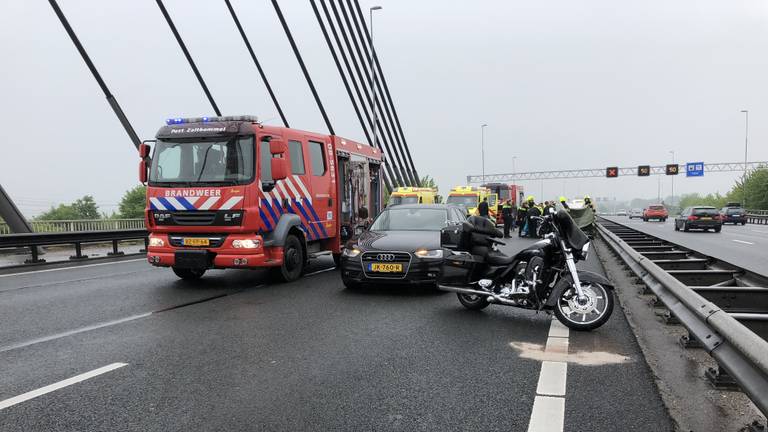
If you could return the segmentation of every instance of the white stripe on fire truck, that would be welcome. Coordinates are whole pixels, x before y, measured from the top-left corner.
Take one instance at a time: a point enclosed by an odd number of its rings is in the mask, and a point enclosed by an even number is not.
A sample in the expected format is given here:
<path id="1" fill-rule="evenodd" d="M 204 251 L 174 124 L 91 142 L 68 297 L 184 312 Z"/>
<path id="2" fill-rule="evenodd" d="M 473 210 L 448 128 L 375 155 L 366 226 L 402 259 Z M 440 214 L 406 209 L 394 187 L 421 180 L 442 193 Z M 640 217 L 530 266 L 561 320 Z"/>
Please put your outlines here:
<path id="1" fill-rule="evenodd" d="M 300 178 L 296 175 L 293 176 L 295 181 L 299 186 L 302 192 L 304 197 L 311 203 L 312 202 L 312 198 L 310 194 Z"/>
<path id="2" fill-rule="evenodd" d="M 278 190 L 277 184 L 279 184 L 279 181 L 275 186 L 271 192 L 272 195 L 269 195 L 273 197 L 278 202 L 282 202 L 282 198 L 279 193 Z"/>
<path id="3" fill-rule="evenodd" d="M 199 206 L 199 210 L 207 210 L 211 208 L 219 199 L 219 197 L 209 197 L 203 204 Z"/>
<path id="4" fill-rule="evenodd" d="M 302 198 L 306 198 L 306 194 L 305 196 L 300 195 L 297 189 L 296 189 L 291 181 L 290 177 L 286 179 L 287 184 L 288 184 L 289 189 L 290 188 L 297 200 L 301 200 Z"/>
<path id="5" fill-rule="evenodd" d="M 159 199 L 155 197 L 151 197 L 150 200 L 151 203 L 156 209 L 161 210 L 167 210 L 163 204 L 161 203 Z"/>
<path id="6" fill-rule="evenodd" d="M 195 202 L 201 197 L 194 196 L 196 197 L 185 197 L 186 201 L 190 204 L 194 206 Z"/>
<path id="7" fill-rule="evenodd" d="M 233 208 L 237 203 L 243 199 L 243 196 L 233 196 L 228 199 L 220 208 L 220 210 L 229 210 Z"/>
<path id="8" fill-rule="evenodd" d="M 291 198 L 289 193 L 285 187 L 285 182 L 282 182 L 278 184 L 278 187 L 282 193 L 282 194 L 286 199 L 290 200 Z"/>

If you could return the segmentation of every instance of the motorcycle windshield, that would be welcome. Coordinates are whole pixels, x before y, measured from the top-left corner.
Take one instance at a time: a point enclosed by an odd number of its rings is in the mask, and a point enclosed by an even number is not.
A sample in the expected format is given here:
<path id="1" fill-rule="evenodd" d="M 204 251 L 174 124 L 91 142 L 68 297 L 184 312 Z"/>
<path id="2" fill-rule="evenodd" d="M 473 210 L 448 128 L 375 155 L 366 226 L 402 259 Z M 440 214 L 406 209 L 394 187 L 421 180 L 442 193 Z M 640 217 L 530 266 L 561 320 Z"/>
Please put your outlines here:
<path id="1" fill-rule="evenodd" d="M 567 211 L 560 209 L 555 215 L 555 220 L 559 227 L 564 240 L 569 247 L 576 250 L 581 250 L 589 240 L 588 236 L 577 226 Z"/>

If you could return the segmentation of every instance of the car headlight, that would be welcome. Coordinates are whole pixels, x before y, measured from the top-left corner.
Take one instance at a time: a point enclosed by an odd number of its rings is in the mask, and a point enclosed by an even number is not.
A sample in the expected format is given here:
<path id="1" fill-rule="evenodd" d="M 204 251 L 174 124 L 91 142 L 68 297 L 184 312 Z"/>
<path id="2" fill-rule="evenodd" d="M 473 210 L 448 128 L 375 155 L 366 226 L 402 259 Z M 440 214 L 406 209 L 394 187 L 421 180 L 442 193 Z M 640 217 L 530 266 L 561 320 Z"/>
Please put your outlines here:
<path id="1" fill-rule="evenodd" d="M 343 251 L 343 255 L 346 257 L 353 258 L 359 255 L 362 252 L 355 246 L 351 247 L 353 248 L 345 248 Z"/>
<path id="2" fill-rule="evenodd" d="M 261 241 L 252 239 L 237 239 L 232 241 L 232 247 L 235 248 L 253 249 L 261 247 Z"/>
<path id="3" fill-rule="evenodd" d="M 166 244 L 162 238 L 154 237 L 150 237 L 149 240 L 149 247 L 162 247 Z"/>
<path id="4" fill-rule="evenodd" d="M 436 259 L 443 258 L 443 249 L 430 250 L 422 249 L 414 251 L 414 255 L 420 258 L 431 258 Z"/>

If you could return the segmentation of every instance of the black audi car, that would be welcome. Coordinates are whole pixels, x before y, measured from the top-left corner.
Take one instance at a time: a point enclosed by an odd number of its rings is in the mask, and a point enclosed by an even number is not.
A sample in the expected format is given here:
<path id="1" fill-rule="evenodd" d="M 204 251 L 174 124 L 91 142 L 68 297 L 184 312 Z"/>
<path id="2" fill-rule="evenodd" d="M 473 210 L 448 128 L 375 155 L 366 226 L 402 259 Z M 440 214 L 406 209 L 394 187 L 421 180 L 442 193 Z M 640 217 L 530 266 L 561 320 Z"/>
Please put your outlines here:
<path id="1" fill-rule="evenodd" d="M 348 288 L 357 288 L 367 284 L 435 284 L 439 274 L 443 258 L 443 251 L 440 246 L 440 230 L 450 224 L 463 222 L 466 218 L 464 210 L 457 206 L 441 204 L 407 204 L 388 207 L 378 216 L 368 229 L 347 244 L 342 254 L 340 264 L 343 283 Z"/>

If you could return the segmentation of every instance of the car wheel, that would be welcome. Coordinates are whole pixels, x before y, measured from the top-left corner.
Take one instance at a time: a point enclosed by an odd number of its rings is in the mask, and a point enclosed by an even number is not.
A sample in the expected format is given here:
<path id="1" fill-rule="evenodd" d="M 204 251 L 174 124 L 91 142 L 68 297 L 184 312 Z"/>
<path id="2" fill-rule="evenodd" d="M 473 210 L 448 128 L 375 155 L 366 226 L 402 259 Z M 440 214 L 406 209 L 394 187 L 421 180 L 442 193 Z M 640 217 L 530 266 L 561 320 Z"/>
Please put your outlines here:
<path id="1" fill-rule="evenodd" d="M 284 282 L 291 282 L 300 278 L 303 273 L 305 263 L 303 251 L 300 240 L 294 235 L 288 235 L 283 248 L 283 262 L 281 266 L 276 269 L 278 278 Z"/>
<path id="2" fill-rule="evenodd" d="M 716 233 L 720 233 L 722 228 L 723 227 L 719 226 L 715 228 L 714 227 L 714 232 Z"/>
<path id="3" fill-rule="evenodd" d="M 180 278 L 184 280 L 198 280 L 203 276 L 207 269 L 183 269 L 172 267 L 173 272 Z"/>
<path id="4" fill-rule="evenodd" d="M 747 222 L 742 222 L 741 224 L 743 227 L 746 223 Z"/>
<path id="5" fill-rule="evenodd" d="M 690 229 L 687 222 L 684 222 L 683 225 L 683 231 L 685 232 L 689 232 L 690 230 Z"/>

